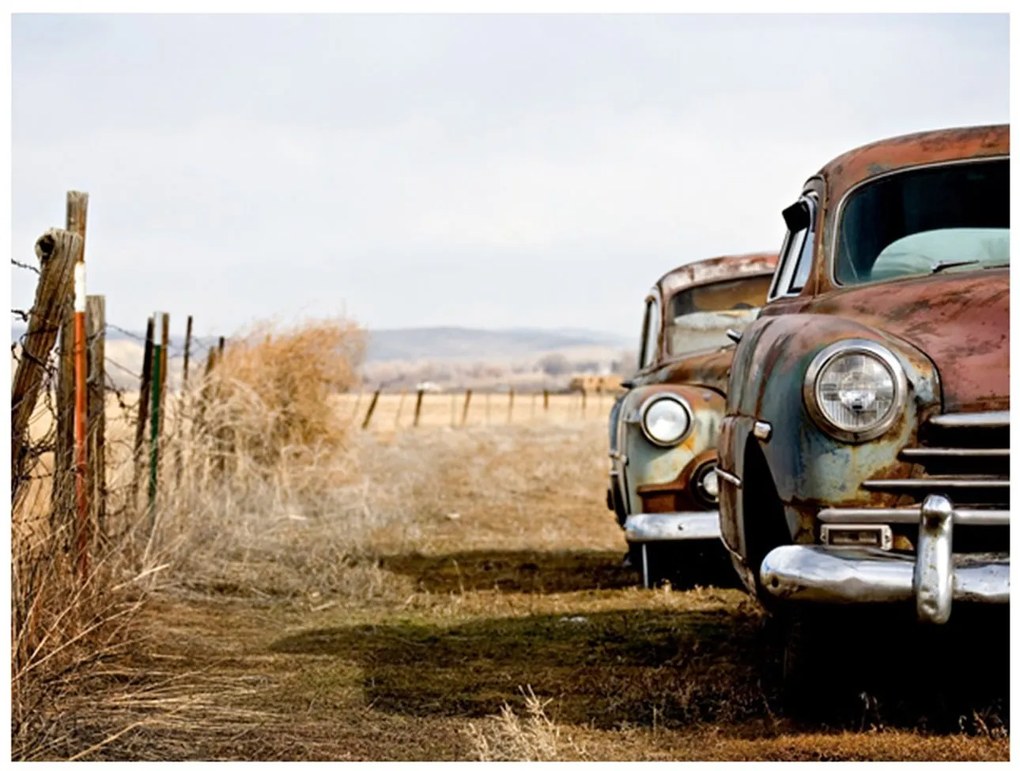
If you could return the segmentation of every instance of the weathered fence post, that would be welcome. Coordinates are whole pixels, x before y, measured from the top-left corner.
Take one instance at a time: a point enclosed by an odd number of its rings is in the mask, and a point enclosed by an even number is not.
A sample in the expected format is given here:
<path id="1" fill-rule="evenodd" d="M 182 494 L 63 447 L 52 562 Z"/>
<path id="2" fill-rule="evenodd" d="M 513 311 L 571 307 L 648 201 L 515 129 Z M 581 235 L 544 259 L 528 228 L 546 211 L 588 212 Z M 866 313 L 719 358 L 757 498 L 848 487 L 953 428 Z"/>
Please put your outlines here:
<path id="1" fill-rule="evenodd" d="M 418 427 L 421 413 L 424 390 L 423 388 L 418 388 L 417 393 L 413 424 L 414 427 Z"/>
<path id="2" fill-rule="evenodd" d="M 183 358 L 182 391 L 186 385 L 188 380 L 191 342 L 192 342 L 193 320 L 192 315 L 187 315 L 186 332 L 184 346 Z"/>
<path id="3" fill-rule="evenodd" d="M 406 393 L 406 389 L 402 389 L 400 393 L 397 409 L 394 422 L 394 426 L 398 428 L 403 405 L 405 399 Z"/>
<path id="4" fill-rule="evenodd" d="M 587 388 L 581 388 L 581 416 L 583 420 L 586 414 Z"/>
<path id="5" fill-rule="evenodd" d="M 366 415 L 362 423 L 362 429 L 364 430 L 368 428 L 380 396 L 381 389 L 376 389 L 370 401 Z"/>
<path id="6" fill-rule="evenodd" d="M 161 353 L 161 371 L 160 394 L 166 394 L 168 390 L 166 386 L 169 366 L 169 325 L 170 317 L 168 313 L 162 313 L 162 320 L 161 341 L 162 346 Z M 163 403 L 165 403 L 165 398 L 161 398 Z M 161 432 L 162 427 L 162 423 L 159 427 Z"/>
<path id="7" fill-rule="evenodd" d="M 88 385 L 87 424 L 88 448 L 87 452 L 90 508 L 89 517 L 95 528 L 95 533 L 102 537 L 107 536 L 106 519 L 105 437 L 106 396 L 105 379 L 105 298 L 100 295 L 89 295 L 86 301 L 86 319 L 88 346 Z"/>
<path id="8" fill-rule="evenodd" d="M 151 537 L 155 524 L 155 504 L 158 484 L 159 440 L 161 421 L 161 410 L 162 398 L 161 387 L 164 380 L 162 369 L 165 360 L 162 341 L 158 344 L 154 344 L 152 356 L 150 427 L 148 506 L 147 513 L 148 533 Z M 166 329 L 166 314 L 156 312 L 154 326 Z"/>
<path id="9" fill-rule="evenodd" d="M 83 243 L 81 236 L 65 230 L 51 229 L 37 240 L 35 250 L 41 266 L 35 297 L 21 356 L 13 379 L 11 404 L 12 476 L 12 506 L 21 484 L 27 447 L 26 434 L 42 383 L 47 361 L 56 341 L 67 299 L 70 295 L 73 270 Z"/>
<path id="10" fill-rule="evenodd" d="M 154 319 L 151 315 L 147 321 L 146 335 L 141 376 L 136 429 L 134 447 L 134 456 L 135 466 L 131 489 L 131 497 L 132 505 L 136 504 L 140 478 L 142 471 L 143 448 L 149 405 L 152 376 L 153 345 L 154 339 Z"/>
<path id="11" fill-rule="evenodd" d="M 510 386 L 509 393 L 509 399 L 507 419 L 507 423 L 510 424 L 512 420 L 514 401 L 514 389 Z"/>
<path id="12" fill-rule="evenodd" d="M 549 389 L 543 389 L 543 408 L 546 413 L 549 409 Z"/>
<path id="13" fill-rule="evenodd" d="M 471 397 L 472 391 L 469 387 L 465 392 L 465 399 L 462 413 L 461 422 L 462 426 L 466 425 Z"/>

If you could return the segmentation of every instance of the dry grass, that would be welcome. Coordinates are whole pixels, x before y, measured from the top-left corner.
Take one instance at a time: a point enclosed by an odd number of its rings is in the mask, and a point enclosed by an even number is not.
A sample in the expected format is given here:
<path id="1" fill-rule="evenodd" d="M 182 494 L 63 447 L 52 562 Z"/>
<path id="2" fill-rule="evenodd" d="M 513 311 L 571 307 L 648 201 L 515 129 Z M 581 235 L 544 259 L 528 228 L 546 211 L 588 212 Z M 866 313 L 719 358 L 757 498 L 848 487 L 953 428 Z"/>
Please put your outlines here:
<path id="1" fill-rule="evenodd" d="M 553 700 L 539 698 L 530 686 L 521 689 L 524 699 L 524 718 L 519 717 L 511 705 L 504 703 L 498 715 L 490 718 L 483 724 L 468 723 L 467 735 L 474 751 L 474 759 L 487 762 L 498 761 L 525 761 L 536 762 L 545 761 L 591 759 L 571 741 L 561 736 L 561 729 L 546 714 L 545 709 Z"/>
<path id="2" fill-rule="evenodd" d="M 132 630 L 131 643 L 89 670 L 90 703 L 81 686 L 62 698 L 60 715 L 49 715 L 47 748 L 32 757 L 107 760 L 718 760 L 922 759 L 999 760 L 1009 758 L 1008 708 L 994 698 L 898 704 L 883 694 L 868 697 L 843 721 L 790 722 L 776 710 L 775 642 L 757 605 L 732 588 L 642 591 L 621 563 L 625 542 L 603 500 L 607 469 L 604 422 L 588 419 L 389 431 L 354 430 L 346 406 L 333 401 L 335 422 L 312 395 L 305 410 L 291 412 L 236 373 L 262 373 L 280 353 L 276 334 L 264 346 L 242 347 L 244 367 L 220 371 L 218 407 L 207 406 L 195 431 L 185 431 L 200 414 L 195 403 L 183 399 L 167 425 L 177 427 L 164 452 L 164 486 L 157 501 L 155 533 L 144 542 L 149 566 L 165 566 Z M 911 690 L 908 666 L 890 685 Z M 964 650 L 947 639 L 938 649 Z"/>

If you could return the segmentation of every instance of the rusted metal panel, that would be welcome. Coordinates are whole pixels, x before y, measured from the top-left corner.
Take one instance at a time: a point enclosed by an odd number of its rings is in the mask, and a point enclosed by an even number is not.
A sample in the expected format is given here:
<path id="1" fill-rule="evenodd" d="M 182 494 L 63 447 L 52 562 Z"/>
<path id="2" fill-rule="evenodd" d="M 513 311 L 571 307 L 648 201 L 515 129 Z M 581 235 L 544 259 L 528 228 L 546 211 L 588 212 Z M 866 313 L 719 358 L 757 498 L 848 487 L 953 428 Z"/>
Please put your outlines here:
<path id="1" fill-rule="evenodd" d="M 825 183 L 830 200 L 838 201 L 853 187 L 867 179 L 899 169 L 962 159 L 971 159 L 1009 155 L 1009 125 L 991 125 L 985 126 L 953 128 L 922 132 L 881 140 L 849 151 L 827 163 L 818 173 Z"/>
<path id="2" fill-rule="evenodd" d="M 772 272 L 775 268 L 777 256 L 775 252 L 756 252 L 746 254 L 722 256 L 692 262 L 678 267 L 665 274 L 657 282 L 663 297 L 667 299 L 678 291 L 693 286 L 746 276 Z"/>

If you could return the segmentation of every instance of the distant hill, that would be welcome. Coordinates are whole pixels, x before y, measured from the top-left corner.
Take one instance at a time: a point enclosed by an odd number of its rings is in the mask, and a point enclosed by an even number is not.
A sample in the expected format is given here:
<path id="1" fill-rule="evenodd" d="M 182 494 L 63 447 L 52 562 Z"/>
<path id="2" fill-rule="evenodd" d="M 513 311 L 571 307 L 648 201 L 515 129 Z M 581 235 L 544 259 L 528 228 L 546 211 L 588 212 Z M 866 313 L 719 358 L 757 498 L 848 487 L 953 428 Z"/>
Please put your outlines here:
<path id="1" fill-rule="evenodd" d="M 630 349 L 635 343 L 627 337 L 599 331 L 568 329 L 537 329 L 531 328 L 488 330 L 457 327 L 428 327 L 418 328 L 369 330 L 365 362 L 376 362 L 418 360 L 476 361 L 516 359 L 551 352 L 566 352 L 582 349 Z"/>

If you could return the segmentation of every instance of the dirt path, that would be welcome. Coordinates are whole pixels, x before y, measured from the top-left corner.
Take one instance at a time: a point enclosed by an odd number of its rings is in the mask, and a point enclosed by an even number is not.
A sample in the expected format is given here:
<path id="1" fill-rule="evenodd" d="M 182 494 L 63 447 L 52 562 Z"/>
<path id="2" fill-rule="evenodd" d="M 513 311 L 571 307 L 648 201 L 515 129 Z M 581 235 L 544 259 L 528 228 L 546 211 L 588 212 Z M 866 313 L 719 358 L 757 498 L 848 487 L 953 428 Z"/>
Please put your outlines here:
<path id="1" fill-rule="evenodd" d="M 191 571 L 150 599 L 138 625 L 148 636 L 107 667 L 106 690 L 74 714 L 81 745 L 94 747 L 90 759 L 381 760 L 515 759 L 522 760 L 777 760 L 781 759 L 1008 760 L 1008 630 L 971 635 L 964 618 L 955 637 L 942 635 L 919 642 L 886 625 L 849 656 L 834 656 L 829 676 L 866 654 L 878 665 L 841 714 L 798 722 L 779 716 L 776 679 L 778 648 L 774 634 L 755 603 L 735 588 L 639 589 L 635 575 L 620 565 L 625 543 L 603 500 L 606 468 L 603 424 L 575 426 L 433 431 L 389 437 L 358 436 L 357 453 L 374 529 L 355 552 L 370 556 L 348 562 L 343 545 L 351 531 L 308 529 L 322 512 L 277 524 L 272 540 L 255 520 L 245 529 L 254 539 L 228 541 L 210 554 L 225 561 L 203 575 Z M 321 545 L 336 542 L 339 565 Z M 947 676 L 962 682 L 942 689 Z"/>
<path id="2" fill-rule="evenodd" d="M 472 759 L 499 752 L 526 759 L 652 760 L 875 759 L 1008 759 L 1008 741 L 974 713 L 966 730 L 918 730 L 946 718 L 935 709 L 887 722 L 881 705 L 862 703 L 857 714 L 834 725 L 793 723 L 775 715 L 773 686 L 766 675 L 775 652 L 756 607 L 739 592 L 728 589 L 639 591 L 613 552 L 540 552 L 466 553 L 442 556 L 398 555 L 383 561 L 383 579 L 404 590 L 367 602 L 302 607 L 271 601 L 164 598 L 150 605 L 147 615 L 157 633 L 144 660 L 149 669 L 191 684 L 193 699 L 168 722 L 160 718 L 135 730 L 109 757 L 158 759 L 423 760 Z M 526 696 L 532 692 L 544 705 L 542 719 L 528 718 Z M 499 716 L 504 705 L 511 706 L 518 721 Z"/>

